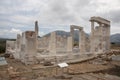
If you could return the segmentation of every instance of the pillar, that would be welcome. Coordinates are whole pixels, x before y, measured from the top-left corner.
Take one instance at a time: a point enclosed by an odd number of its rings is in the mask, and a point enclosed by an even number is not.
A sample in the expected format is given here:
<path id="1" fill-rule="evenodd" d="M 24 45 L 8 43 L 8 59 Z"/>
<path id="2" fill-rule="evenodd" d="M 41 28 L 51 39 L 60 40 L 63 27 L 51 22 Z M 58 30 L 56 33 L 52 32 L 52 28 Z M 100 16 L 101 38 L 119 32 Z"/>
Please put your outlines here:
<path id="1" fill-rule="evenodd" d="M 67 40 L 67 52 L 72 52 L 73 47 L 72 38 L 73 37 L 68 37 Z"/>
<path id="2" fill-rule="evenodd" d="M 90 49 L 91 53 L 94 53 L 95 49 L 94 44 L 94 21 L 91 21 L 91 35 L 90 39 L 91 37 L 90 41 L 91 51 Z"/>
<path id="3" fill-rule="evenodd" d="M 70 37 L 71 35 L 72 39 L 72 49 L 74 45 L 74 27 L 73 29 L 71 25 Z"/>
<path id="4" fill-rule="evenodd" d="M 16 59 L 20 59 L 20 55 L 21 47 L 21 35 L 19 34 L 17 34 L 16 45 Z"/>
<path id="5" fill-rule="evenodd" d="M 38 37 L 39 28 L 38 30 L 38 21 L 35 21 L 35 32 Z"/>
<path id="6" fill-rule="evenodd" d="M 79 30 L 79 45 L 80 53 L 83 54 L 85 53 L 85 34 L 83 30 Z"/>
<path id="7" fill-rule="evenodd" d="M 36 45 L 37 43 L 36 48 L 37 50 L 38 48 L 38 38 L 39 32 L 38 21 L 35 21 L 35 28 L 36 40 Z"/>
<path id="8" fill-rule="evenodd" d="M 100 32 L 100 38 L 101 50 L 99 50 L 103 52 L 104 50 L 104 46 L 105 48 L 104 44 L 105 46 L 103 39 L 106 34 L 103 35 L 103 28 L 104 24 L 100 23 L 99 22 Z"/>
<path id="9" fill-rule="evenodd" d="M 36 42 L 36 35 L 34 31 L 27 31 L 25 32 L 24 32 L 22 36 L 24 36 L 21 38 L 23 38 L 21 46 L 21 51 L 22 55 L 21 53 L 22 57 L 21 55 L 22 61 L 23 62 L 26 64 L 35 64 L 36 60 L 35 59 L 37 51 L 36 46 L 37 45 Z"/>
<path id="10" fill-rule="evenodd" d="M 110 49 L 110 25 L 107 25 L 107 35 L 106 33 L 107 37 L 107 51 L 111 50 Z"/>
<path id="11" fill-rule="evenodd" d="M 49 47 L 49 52 L 55 54 L 56 54 L 56 32 L 52 32 L 50 36 Z"/>

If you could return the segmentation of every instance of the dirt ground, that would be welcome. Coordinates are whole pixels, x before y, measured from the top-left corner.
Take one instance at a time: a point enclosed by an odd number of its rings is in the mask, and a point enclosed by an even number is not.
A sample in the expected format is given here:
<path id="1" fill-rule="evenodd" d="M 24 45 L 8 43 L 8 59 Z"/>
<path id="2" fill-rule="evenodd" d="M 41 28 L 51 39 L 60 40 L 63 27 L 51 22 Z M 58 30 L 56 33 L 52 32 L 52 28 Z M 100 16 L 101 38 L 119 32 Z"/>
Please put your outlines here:
<path id="1" fill-rule="evenodd" d="M 120 61 L 112 61 L 102 60 L 96 59 L 84 62 L 73 64 L 68 64 L 70 65 L 66 68 L 60 68 L 56 66 L 44 66 L 39 64 L 37 65 L 26 65 L 17 60 L 8 58 L 6 58 L 6 59 L 8 63 L 8 65 L 2 66 L 0 66 L 0 80 L 62 80 L 60 79 L 62 78 L 55 79 L 56 75 L 58 78 L 58 75 L 63 75 L 67 75 L 67 78 L 66 79 L 61 79 L 63 80 L 78 80 L 74 78 L 77 78 L 79 76 L 83 76 L 87 75 L 85 76 L 92 75 L 88 73 L 91 73 L 96 74 L 96 75 L 101 73 L 102 74 L 108 74 L 118 76 L 120 77 Z M 12 66 L 15 71 L 16 73 L 17 71 L 17 77 L 14 77 L 12 79 L 8 71 L 9 66 L 10 67 Z M 81 80 L 89 80 L 87 79 L 78 79 Z M 71 77 L 73 78 L 75 79 L 71 79 Z M 119 53 L 118 55 L 120 55 Z M 62 77 L 64 76 L 60 76 Z M 97 80 L 96 78 L 95 80 Z"/>

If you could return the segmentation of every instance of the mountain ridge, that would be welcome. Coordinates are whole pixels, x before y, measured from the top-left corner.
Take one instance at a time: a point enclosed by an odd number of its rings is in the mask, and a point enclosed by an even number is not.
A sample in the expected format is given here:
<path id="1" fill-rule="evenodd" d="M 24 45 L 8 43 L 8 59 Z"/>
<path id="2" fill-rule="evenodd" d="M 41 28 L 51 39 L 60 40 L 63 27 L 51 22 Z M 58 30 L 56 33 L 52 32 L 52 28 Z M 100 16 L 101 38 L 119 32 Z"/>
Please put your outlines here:
<path id="1" fill-rule="evenodd" d="M 120 43 L 120 33 L 118 33 L 110 35 L 110 42 L 113 43 Z M 57 35 L 59 35 L 63 37 L 64 36 L 68 37 L 69 35 L 70 37 L 70 32 L 62 31 L 63 30 L 59 30 L 55 31 Z M 74 38 L 77 42 L 79 40 L 79 36 L 78 38 L 79 34 L 79 31 L 75 30 L 74 33 Z M 50 36 L 50 33 L 53 33 L 51 32 L 43 36 L 44 37 Z M 86 33 L 86 36 L 89 37 L 89 33 Z"/>
<path id="2" fill-rule="evenodd" d="M 120 33 L 118 33 L 110 35 L 110 42 L 113 43 L 120 43 Z M 55 31 L 57 35 L 59 35 L 63 37 L 64 36 L 69 37 L 70 36 L 70 32 L 68 32 L 61 30 L 57 30 Z M 79 32 L 80 31 L 76 30 L 74 32 L 74 38 L 77 42 L 79 39 Z M 1 41 L 4 40 L 2 41 L 7 40 L 14 40 L 16 39 L 4 38 L 0 38 Z M 51 32 L 47 34 L 42 37 L 47 37 L 51 35 L 49 34 L 53 33 Z M 87 38 L 89 35 L 89 33 L 86 33 Z"/>

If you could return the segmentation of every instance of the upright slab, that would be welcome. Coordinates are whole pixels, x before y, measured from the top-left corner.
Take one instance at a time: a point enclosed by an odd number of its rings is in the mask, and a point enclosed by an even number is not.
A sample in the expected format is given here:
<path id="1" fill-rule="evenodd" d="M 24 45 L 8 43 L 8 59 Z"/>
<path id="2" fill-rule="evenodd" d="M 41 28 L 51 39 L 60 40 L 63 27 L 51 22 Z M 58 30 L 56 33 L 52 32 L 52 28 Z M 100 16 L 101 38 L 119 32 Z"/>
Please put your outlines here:
<path id="1" fill-rule="evenodd" d="M 21 41 L 23 41 L 21 47 L 22 55 L 21 53 L 22 62 L 24 62 L 26 64 L 34 64 L 35 62 L 35 57 L 37 52 L 36 45 L 37 45 L 36 42 L 36 37 L 37 39 L 35 32 L 33 31 L 28 31 L 24 32 L 22 36 L 23 36 L 23 40 Z"/>
<path id="2" fill-rule="evenodd" d="M 16 54 L 15 59 L 20 59 L 21 46 L 21 35 L 19 34 L 17 34 L 16 45 L 16 51 L 15 56 Z"/>
<path id="3" fill-rule="evenodd" d="M 67 52 L 72 52 L 73 48 L 72 37 L 68 37 L 67 42 Z"/>
<path id="4" fill-rule="evenodd" d="M 16 51 L 16 46 L 15 48 L 16 41 L 12 41 L 8 40 L 6 42 L 6 53 L 14 55 Z"/>
<path id="5" fill-rule="evenodd" d="M 53 54 L 56 54 L 56 32 L 52 32 L 50 36 L 49 45 L 49 52 Z"/>
<path id="6" fill-rule="evenodd" d="M 103 18 L 99 17 L 91 17 L 90 22 L 91 20 L 91 31 L 90 38 L 91 36 L 90 43 L 91 49 L 91 53 L 99 53 L 108 52 L 110 49 L 110 21 L 107 20 Z M 98 25 L 99 26 L 95 26 L 95 21 Z"/>

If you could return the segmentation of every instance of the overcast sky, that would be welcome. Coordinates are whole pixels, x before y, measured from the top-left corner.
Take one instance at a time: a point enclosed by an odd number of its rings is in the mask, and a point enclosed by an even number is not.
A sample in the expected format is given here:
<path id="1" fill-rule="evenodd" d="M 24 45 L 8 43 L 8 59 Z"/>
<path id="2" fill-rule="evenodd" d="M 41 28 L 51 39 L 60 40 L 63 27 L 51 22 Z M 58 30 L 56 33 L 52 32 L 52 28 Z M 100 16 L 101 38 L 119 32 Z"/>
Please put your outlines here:
<path id="1" fill-rule="evenodd" d="M 56 30 L 60 30 L 69 31 L 69 27 L 71 24 L 78 25 L 82 26 L 87 33 L 90 33 L 90 23 L 89 21 L 90 17 L 94 16 L 98 16 L 102 17 L 111 21 L 111 34 L 120 33 L 120 0 L 0 0 L 0 37 L 15 38 L 17 34 L 27 30 L 34 30 L 34 22 L 37 20 L 39 24 L 39 35 L 41 36 L 49 32 L 55 31 Z"/>

